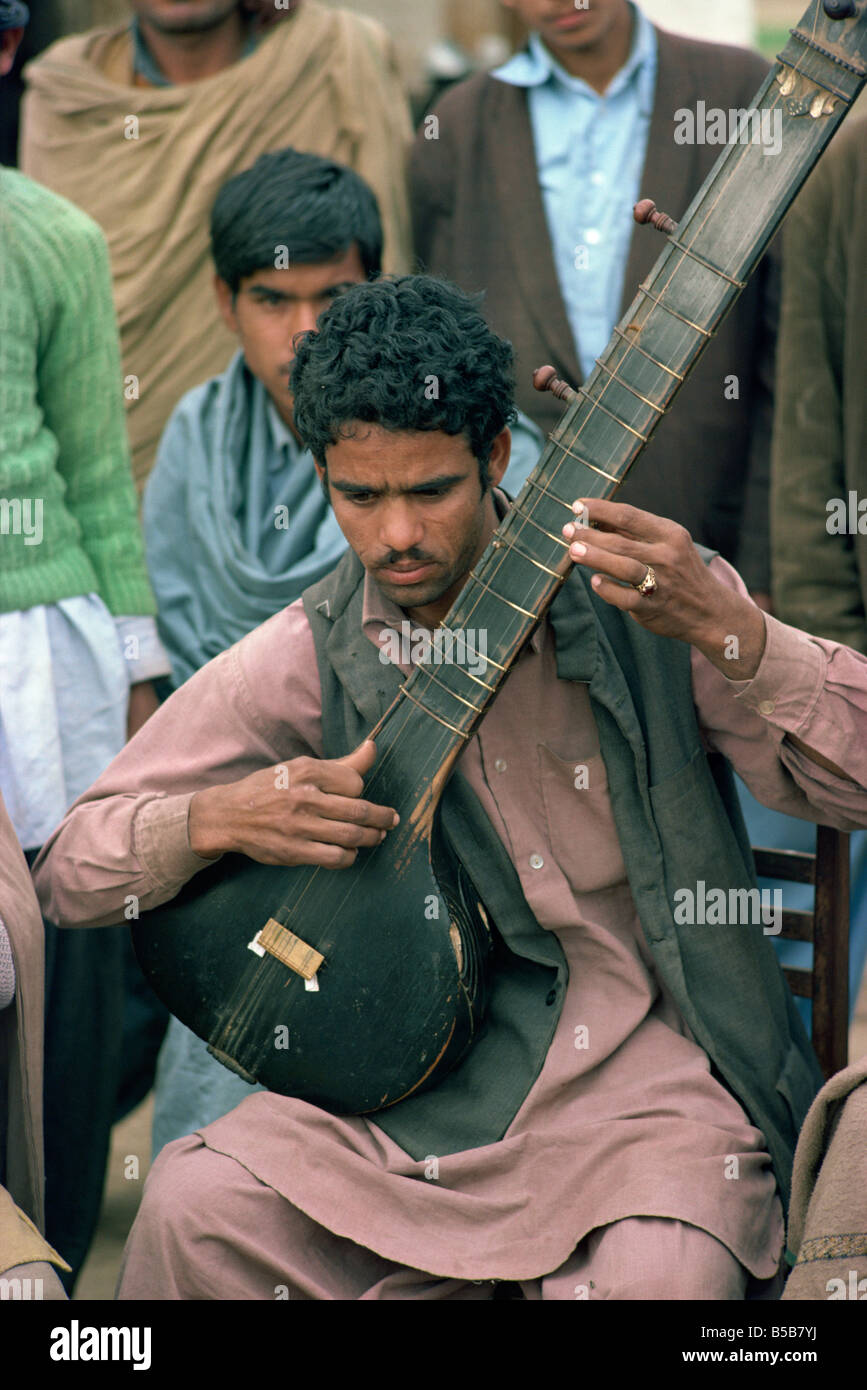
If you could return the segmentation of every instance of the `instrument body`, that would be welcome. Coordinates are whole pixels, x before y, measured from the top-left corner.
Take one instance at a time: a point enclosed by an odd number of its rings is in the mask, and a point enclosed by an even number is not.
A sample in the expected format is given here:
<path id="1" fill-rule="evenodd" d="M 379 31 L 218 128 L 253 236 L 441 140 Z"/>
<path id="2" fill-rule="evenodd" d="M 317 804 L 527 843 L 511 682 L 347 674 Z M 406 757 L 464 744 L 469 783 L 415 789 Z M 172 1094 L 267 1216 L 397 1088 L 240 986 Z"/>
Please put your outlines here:
<path id="1" fill-rule="evenodd" d="M 363 854 L 353 870 L 317 874 L 313 868 L 264 866 L 242 856 L 228 855 L 198 876 L 163 910 L 160 932 L 135 930 L 140 965 L 167 1006 L 210 1043 L 213 1055 L 247 1079 L 342 1113 L 361 1113 L 385 1107 L 439 1079 L 438 1068 L 454 1066 L 471 1043 L 484 1015 L 485 983 L 492 938 L 486 916 L 459 861 L 436 824 L 429 835 L 403 834 L 401 869 L 396 873 L 391 841 Z M 262 958 L 247 948 L 254 932 L 240 923 L 239 902 L 245 903 L 247 919 L 294 918 L 315 882 L 316 914 L 304 916 L 305 941 L 325 958 L 316 975 L 317 990 L 307 990 L 304 979 L 268 952 Z M 399 779 L 383 778 L 382 795 L 399 800 Z"/>
<path id="2" fill-rule="evenodd" d="M 173 901 L 143 915 L 132 931 L 138 959 L 157 993 L 179 1018 L 209 1042 L 215 1055 L 250 1079 L 333 1110 L 354 1113 L 379 1109 L 437 1082 L 460 1060 L 482 1023 L 486 975 L 496 938 L 460 860 L 460 847 L 447 842 L 437 811 L 455 761 L 572 567 L 561 531 L 576 496 L 609 496 L 617 489 L 754 268 L 797 192 L 867 79 L 867 0 L 859 0 L 852 17 L 837 22 L 814 0 L 753 104 L 783 125 L 779 153 L 768 154 L 760 142 L 729 144 L 678 224 L 656 221 L 672 234 L 588 380 L 574 393 L 533 472 L 458 596 L 437 638 L 486 629 L 488 666 L 481 681 L 455 661 L 417 666 L 374 731 L 379 757 L 364 786 L 366 798 L 398 809 L 402 822 L 376 850 L 360 851 L 354 867 L 341 871 L 263 866 L 234 855 L 197 875 Z M 290 963 L 322 956 L 313 990 Z M 266 925 L 276 941 L 259 955 L 249 946 Z"/>

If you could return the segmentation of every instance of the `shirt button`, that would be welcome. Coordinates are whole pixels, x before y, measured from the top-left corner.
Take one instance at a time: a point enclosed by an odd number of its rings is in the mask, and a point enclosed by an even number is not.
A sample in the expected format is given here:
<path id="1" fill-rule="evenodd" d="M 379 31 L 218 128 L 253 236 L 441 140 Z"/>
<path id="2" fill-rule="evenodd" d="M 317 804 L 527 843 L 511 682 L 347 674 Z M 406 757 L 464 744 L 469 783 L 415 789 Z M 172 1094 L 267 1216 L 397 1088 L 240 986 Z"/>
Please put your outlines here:
<path id="1" fill-rule="evenodd" d="M 547 995 L 545 1001 L 546 1005 L 550 1006 L 554 1004 L 556 1000 L 556 989 L 551 989 Z"/>
<path id="2" fill-rule="evenodd" d="M 530 867 L 536 870 L 541 869 L 544 864 L 544 858 L 538 853 L 533 853 L 529 858 Z"/>
<path id="3" fill-rule="evenodd" d="M 764 700 L 759 703 L 758 709 L 761 714 L 766 716 L 772 714 L 775 709 L 775 701 L 771 700 Z"/>
<path id="4" fill-rule="evenodd" d="M 585 231 L 584 235 L 584 239 L 587 244 L 592 245 L 598 244 L 601 238 L 601 235 L 598 229 L 590 228 Z"/>
<path id="5" fill-rule="evenodd" d="M 594 170 L 591 176 L 591 182 L 596 186 L 600 186 L 605 183 L 605 174 L 600 170 Z"/>
<path id="6" fill-rule="evenodd" d="M 507 769 L 507 764 L 505 760 L 501 758 L 497 758 L 494 763 L 495 769 L 498 773 L 504 773 Z"/>

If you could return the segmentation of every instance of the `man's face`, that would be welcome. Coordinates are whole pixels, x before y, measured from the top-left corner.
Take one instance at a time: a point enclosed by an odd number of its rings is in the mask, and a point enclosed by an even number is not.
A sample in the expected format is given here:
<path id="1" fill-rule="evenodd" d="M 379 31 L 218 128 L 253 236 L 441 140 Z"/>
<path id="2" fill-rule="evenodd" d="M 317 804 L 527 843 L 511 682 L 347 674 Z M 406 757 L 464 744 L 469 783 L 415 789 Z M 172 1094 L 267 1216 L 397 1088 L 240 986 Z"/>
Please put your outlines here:
<path id="1" fill-rule="evenodd" d="M 628 12 L 627 0 L 590 0 L 588 9 L 577 8 L 573 0 L 500 0 L 504 7 L 515 11 L 526 27 L 538 32 L 550 51 L 578 52 L 597 46 L 607 38 L 614 27 L 621 23 Z"/>
<path id="2" fill-rule="evenodd" d="M 145 21 L 164 34 L 184 34 L 205 32 L 224 23 L 228 17 L 241 8 L 238 0 L 132 0 L 132 7 L 137 17 Z"/>
<path id="3" fill-rule="evenodd" d="M 388 598 L 431 624 L 444 616 L 497 526 L 491 491 L 481 492 L 479 466 L 464 435 L 451 436 L 441 431 L 391 431 L 374 424 L 354 422 L 344 428 L 353 437 L 341 438 L 327 449 L 327 475 L 331 502 L 346 539 Z M 508 465 L 511 435 L 504 429 L 493 443 L 489 469 L 491 483 L 499 483 Z"/>
<path id="4" fill-rule="evenodd" d="M 249 369 L 264 385 L 284 421 L 292 426 L 292 405 L 288 387 L 288 379 L 295 353 L 293 340 L 297 334 L 315 328 L 317 319 L 347 285 L 365 282 L 367 278 L 357 246 L 354 242 L 350 249 L 329 261 L 295 265 L 285 269 L 266 268 L 242 279 L 233 305 L 231 289 L 221 279 L 214 280 L 221 312 L 226 323 L 238 337 Z"/>

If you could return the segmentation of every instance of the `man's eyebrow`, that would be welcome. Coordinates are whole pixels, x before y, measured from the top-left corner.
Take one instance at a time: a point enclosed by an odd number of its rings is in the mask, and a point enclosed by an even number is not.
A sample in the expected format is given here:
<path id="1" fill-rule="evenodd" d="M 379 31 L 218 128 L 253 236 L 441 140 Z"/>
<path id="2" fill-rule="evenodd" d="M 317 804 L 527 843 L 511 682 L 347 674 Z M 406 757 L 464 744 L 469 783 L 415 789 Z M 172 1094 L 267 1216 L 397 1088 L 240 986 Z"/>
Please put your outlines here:
<path id="1" fill-rule="evenodd" d="M 308 297 L 262 284 L 255 284 L 248 287 L 246 292 L 251 295 L 276 299 L 287 302 L 292 302 Z M 327 294 L 345 290 L 351 287 L 356 282 L 350 281 L 341 281 L 324 287 L 318 292 L 317 297 Z"/>
<path id="2" fill-rule="evenodd" d="M 330 479 L 330 485 L 336 490 L 348 495 L 363 494 L 377 496 L 382 495 L 387 491 L 395 492 L 401 495 L 410 495 L 445 488 L 465 480 L 466 474 L 452 474 L 438 475 L 413 486 L 397 489 L 389 489 L 377 488 L 366 484 L 340 480 L 336 481 Z"/>

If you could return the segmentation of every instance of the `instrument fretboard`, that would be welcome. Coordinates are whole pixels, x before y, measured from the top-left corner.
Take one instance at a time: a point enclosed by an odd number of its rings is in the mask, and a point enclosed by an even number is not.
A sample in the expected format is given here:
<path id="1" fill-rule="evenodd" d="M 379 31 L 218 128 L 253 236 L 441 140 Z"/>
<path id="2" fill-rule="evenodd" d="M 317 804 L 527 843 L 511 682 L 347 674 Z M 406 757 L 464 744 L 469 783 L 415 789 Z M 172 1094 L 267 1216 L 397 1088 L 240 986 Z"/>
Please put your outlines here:
<path id="1" fill-rule="evenodd" d="M 438 637 L 440 656 L 416 668 L 402 688 L 402 695 L 462 743 L 469 737 L 538 621 L 545 613 L 572 567 L 562 530 L 578 497 L 610 497 L 620 485 L 753 271 L 788 208 L 867 79 L 867 2 L 860 0 L 856 16 L 842 22 L 828 19 L 819 0 L 813 1 L 753 101 L 749 117 L 723 151 L 615 331 L 596 366 L 550 435 L 537 465 L 449 611 Z M 484 631 L 487 665 L 482 672 L 471 635 Z M 695 438 L 696 467 L 701 467 L 701 438 Z"/>

